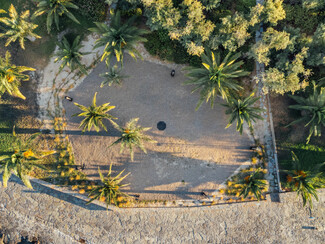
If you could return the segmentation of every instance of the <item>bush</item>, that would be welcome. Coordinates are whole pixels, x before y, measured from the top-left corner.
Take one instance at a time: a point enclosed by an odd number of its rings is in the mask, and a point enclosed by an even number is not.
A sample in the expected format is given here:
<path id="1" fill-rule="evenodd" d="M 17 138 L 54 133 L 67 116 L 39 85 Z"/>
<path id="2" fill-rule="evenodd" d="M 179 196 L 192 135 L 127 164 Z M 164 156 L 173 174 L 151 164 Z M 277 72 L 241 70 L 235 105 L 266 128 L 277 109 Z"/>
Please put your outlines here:
<path id="1" fill-rule="evenodd" d="M 255 6 L 256 4 L 256 0 L 238 0 L 238 2 L 236 4 L 236 10 L 239 12 L 246 13 L 246 14 L 250 13 L 250 8 Z"/>
<path id="2" fill-rule="evenodd" d="M 192 56 L 188 54 L 186 49 L 177 41 L 171 40 L 168 35 L 168 31 L 161 29 L 160 30 L 152 32 L 146 36 L 147 40 L 144 45 L 148 52 L 152 55 L 158 56 L 159 58 L 181 64 L 189 64 L 193 66 L 201 66 L 201 59 L 197 56 Z"/>
<path id="3" fill-rule="evenodd" d="M 82 15 L 88 18 L 89 20 L 94 21 L 103 21 L 105 18 L 106 17 L 107 5 L 106 5 L 104 0 L 75 0 L 74 3 L 80 8 L 76 11 Z"/>
<path id="4" fill-rule="evenodd" d="M 296 5 L 284 4 L 284 8 L 286 13 L 286 17 L 284 25 L 290 24 L 294 27 L 299 28 L 305 33 L 312 34 L 315 30 L 319 22 L 318 16 L 304 8 L 300 5 Z"/>

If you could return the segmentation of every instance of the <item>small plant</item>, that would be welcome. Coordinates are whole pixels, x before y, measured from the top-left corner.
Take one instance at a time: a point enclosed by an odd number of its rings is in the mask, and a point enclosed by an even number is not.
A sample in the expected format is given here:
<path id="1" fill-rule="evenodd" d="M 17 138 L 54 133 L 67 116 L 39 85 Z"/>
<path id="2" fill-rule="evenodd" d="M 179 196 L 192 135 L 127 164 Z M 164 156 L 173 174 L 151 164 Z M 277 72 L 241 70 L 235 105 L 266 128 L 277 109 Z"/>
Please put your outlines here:
<path id="1" fill-rule="evenodd" d="M 238 183 L 242 189 L 239 195 L 239 196 L 243 196 L 245 199 L 249 194 L 253 194 L 256 198 L 258 200 L 260 200 L 262 196 L 262 191 L 266 189 L 266 180 L 264 180 L 264 174 L 262 173 L 260 168 L 259 168 L 251 174 L 244 177 L 244 179 L 240 180 Z"/>
<path id="2" fill-rule="evenodd" d="M 47 156 L 55 153 L 55 151 L 42 151 L 42 152 L 31 149 L 33 145 L 34 140 L 40 135 L 40 133 L 36 133 L 30 136 L 25 142 L 20 139 L 16 134 L 14 127 L 13 132 L 14 141 L 11 155 L 4 155 L 0 156 L 0 173 L 3 173 L 3 183 L 4 187 L 7 187 L 7 183 L 12 173 L 18 176 L 28 188 L 33 189 L 28 177 L 29 172 L 31 171 L 33 167 L 40 167 L 42 166 L 36 163 L 43 159 L 43 158 Z"/>
<path id="3" fill-rule="evenodd" d="M 139 118 L 134 118 L 127 122 L 125 126 L 126 127 L 122 127 L 117 124 L 113 121 L 112 122 L 113 126 L 122 133 L 121 137 L 109 146 L 110 147 L 115 145 L 121 143 L 121 147 L 120 152 L 121 154 L 123 152 L 125 148 L 128 148 L 130 152 L 131 160 L 132 162 L 134 158 L 134 147 L 139 147 L 143 152 L 147 153 L 143 143 L 144 141 L 154 143 L 152 142 L 156 142 L 149 137 L 142 133 L 151 129 L 150 127 L 142 127 L 138 125 L 137 124 Z"/>
<path id="4" fill-rule="evenodd" d="M 0 37 L 8 37 L 7 42 L 6 40 L 5 46 L 9 46 L 11 42 L 16 42 L 17 38 L 19 41 L 20 45 L 22 49 L 26 49 L 25 48 L 24 44 L 25 38 L 41 38 L 40 36 L 34 33 L 33 34 L 33 30 L 37 28 L 39 26 L 28 21 L 30 14 L 29 10 L 25 11 L 19 15 L 16 10 L 14 6 L 11 4 L 9 8 L 9 17 L 11 18 L 5 17 L 0 17 L 0 21 L 8 27 L 8 30 L 5 32 L 0 34 Z M 0 9 L 0 14 L 3 13 L 7 13 L 4 9 Z"/>
<path id="5" fill-rule="evenodd" d="M 106 132 L 107 130 L 106 126 L 103 123 L 103 119 L 107 119 L 111 122 L 114 122 L 111 120 L 116 119 L 116 118 L 109 114 L 107 112 L 115 108 L 115 106 L 108 105 L 111 103 L 106 103 L 99 106 L 96 105 L 96 100 L 97 92 L 96 92 L 93 99 L 92 105 L 88 107 L 75 103 L 74 104 L 84 112 L 82 112 L 72 115 L 74 116 L 85 117 L 80 124 L 79 128 L 83 126 L 82 132 L 86 131 L 86 130 L 90 131 L 93 126 L 95 128 L 97 132 L 99 132 L 101 126 Z"/>
<path id="6" fill-rule="evenodd" d="M 120 189 L 129 185 L 130 184 L 121 184 L 121 182 L 131 173 L 125 174 L 127 175 L 122 176 L 124 170 L 120 172 L 117 176 L 113 177 L 112 176 L 112 164 L 111 164 L 106 178 L 103 176 L 99 168 L 98 169 L 99 174 L 102 185 L 96 186 L 95 186 L 93 190 L 90 191 L 89 196 L 92 199 L 86 203 L 88 204 L 95 200 L 105 201 L 108 209 L 109 205 L 113 203 L 117 206 L 118 206 L 118 199 L 123 196 L 128 198 L 128 195 L 122 192 L 121 191 Z"/>
<path id="7" fill-rule="evenodd" d="M 110 86 L 113 84 L 120 85 L 121 85 L 121 83 L 124 78 L 128 78 L 128 76 L 122 75 L 121 72 L 122 68 L 118 69 L 117 65 L 115 65 L 110 68 L 109 72 L 106 72 L 99 75 L 99 76 L 104 78 L 105 80 L 101 82 L 101 87 L 104 87 L 107 83 L 109 87 Z"/>

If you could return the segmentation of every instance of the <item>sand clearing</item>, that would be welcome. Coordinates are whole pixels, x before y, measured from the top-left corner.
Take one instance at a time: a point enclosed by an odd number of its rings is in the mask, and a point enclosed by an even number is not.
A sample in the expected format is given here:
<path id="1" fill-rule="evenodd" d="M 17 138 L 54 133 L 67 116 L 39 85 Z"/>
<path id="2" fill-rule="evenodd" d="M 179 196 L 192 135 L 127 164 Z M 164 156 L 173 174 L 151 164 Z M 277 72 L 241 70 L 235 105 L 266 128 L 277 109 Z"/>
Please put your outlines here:
<path id="1" fill-rule="evenodd" d="M 119 154 L 119 146 L 107 148 L 115 140 L 119 134 L 107 121 L 108 133 L 102 132 L 98 134 L 94 131 L 83 135 L 78 127 L 81 118 L 70 116 L 79 110 L 71 102 L 63 101 L 68 123 L 67 131 L 75 153 L 76 164 L 86 164 L 85 172 L 91 179 L 98 179 L 97 168 L 107 172 L 110 163 L 113 163 L 113 170 L 118 171 L 125 169 L 125 172 L 131 172 L 130 176 L 124 181 L 131 184 L 127 190 L 129 194 L 140 194 L 140 199 L 202 199 L 201 192 L 212 193 L 241 165 L 250 160 L 250 154 L 248 149 L 252 142 L 245 134 L 241 136 L 235 130 L 234 125 L 226 130 L 227 118 L 224 113 L 224 108 L 217 104 L 212 110 L 206 103 L 195 113 L 195 107 L 199 97 L 197 93 L 191 94 L 192 87 L 181 85 L 186 79 L 181 71 L 176 68 L 176 77 L 170 77 L 170 66 L 144 61 L 134 62 L 127 54 L 125 58 L 124 73 L 130 77 L 124 80 L 121 87 L 115 86 L 100 88 L 101 79 L 98 75 L 106 71 L 105 63 L 100 63 L 80 85 L 67 94 L 76 102 L 87 106 L 91 103 L 94 93 L 98 91 L 97 100 L 98 105 L 108 102 L 117 107 L 110 113 L 118 118 L 117 123 L 122 124 L 134 117 L 140 117 L 139 124 L 145 127 L 153 127 L 149 133 L 157 143 L 147 145 L 148 155 L 137 150 L 135 154 L 135 160 L 131 163 L 128 153 Z M 163 131 L 157 130 L 158 121 L 164 121 L 168 127 Z"/>

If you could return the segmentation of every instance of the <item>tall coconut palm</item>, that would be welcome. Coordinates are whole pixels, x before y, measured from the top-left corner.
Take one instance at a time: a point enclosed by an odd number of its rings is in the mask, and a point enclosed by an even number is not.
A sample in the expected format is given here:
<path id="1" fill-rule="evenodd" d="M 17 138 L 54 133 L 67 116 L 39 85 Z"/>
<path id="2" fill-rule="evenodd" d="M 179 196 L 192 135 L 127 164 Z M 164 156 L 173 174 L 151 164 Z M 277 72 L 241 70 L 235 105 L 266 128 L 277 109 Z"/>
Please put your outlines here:
<path id="1" fill-rule="evenodd" d="M 86 130 L 90 131 L 93 126 L 97 132 L 99 132 L 101 126 L 105 131 L 107 131 L 107 127 L 103 124 L 103 120 L 106 119 L 110 121 L 110 122 L 114 122 L 111 120 L 116 119 L 116 118 L 109 114 L 107 112 L 115 108 L 115 106 L 108 105 L 111 103 L 106 103 L 99 106 L 96 105 L 96 100 L 97 92 L 96 92 L 93 98 L 93 100 L 92 105 L 88 107 L 81 105 L 77 103 L 73 103 L 82 110 L 82 112 L 74 114 L 73 116 L 85 117 L 80 124 L 79 128 L 83 126 L 82 132 L 85 132 Z"/>
<path id="2" fill-rule="evenodd" d="M 22 49 L 26 49 L 24 43 L 26 38 L 41 38 L 40 36 L 34 33 L 33 34 L 33 30 L 37 28 L 39 26 L 28 21 L 29 19 L 30 14 L 29 10 L 22 12 L 21 15 L 18 14 L 14 6 L 11 4 L 8 11 L 9 13 L 9 17 L 0 17 L 0 22 L 7 26 L 7 27 L 4 33 L 0 33 L 0 37 L 7 37 L 7 42 L 6 40 L 5 46 L 9 46 L 11 42 L 16 42 L 17 38 L 19 41 L 20 45 Z M 4 10 L 0 9 L 0 13 L 8 13 Z"/>
<path id="3" fill-rule="evenodd" d="M 129 196 L 125 193 L 121 192 L 121 188 L 128 186 L 130 184 L 121 184 L 121 182 L 131 173 L 125 174 L 127 175 L 122 176 L 124 170 L 122 171 L 114 177 L 112 175 L 112 164 L 111 164 L 106 178 L 103 176 L 99 168 L 98 169 L 99 174 L 102 185 L 97 186 L 89 193 L 89 197 L 92 199 L 86 203 L 88 204 L 95 200 L 102 200 L 106 202 L 107 207 L 112 203 L 116 204 L 117 206 L 117 201 L 119 197 L 124 196 L 124 197 L 128 197 Z"/>
<path id="4" fill-rule="evenodd" d="M 303 202 L 304 207 L 308 203 L 312 209 L 312 198 L 318 201 L 317 188 L 325 187 L 325 182 L 320 181 L 319 179 L 323 173 L 319 170 L 325 163 L 320 164 L 316 165 L 312 168 L 298 159 L 294 152 L 290 152 L 292 153 L 292 170 L 283 170 L 286 174 L 286 185 L 294 191 L 296 191 L 298 196 L 301 195 Z"/>
<path id="5" fill-rule="evenodd" d="M 87 71 L 84 65 L 82 63 L 81 65 L 81 60 L 82 56 L 88 54 L 88 53 L 81 52 L 79 51 L 83 46 L 81 43 L 80 36 L 77 36 L 71 45 L 65 37 L 63 37 L 61 42 L 58 43 L 59 49 L 59 51 L 55 54 L 57 57 L 54 62 L 62 61 L 62 63 L 60 67 L 59 72 L 61 72 L 65 66 L 67 66 L 73 71 L 76 69 L 78 69 L 87 76 Z"/>
<path id="6" fill-rule="evenodd" d="M 295 100 L 298 104 L 294 105 L 290 105 L 289 108 L 303 111 L 302 117 L 290 123 L 288 126 L 298 123 L 302 122 L 306 122 L 305 127 L 309 127 L 309 134 L 307 138 L 307 145 L 310 140 L 312 135 L 320 137 L 321 133 L 322 127 L 325 127 L 325 87 L 319 87 L 314 84 L 313 93 L 306 98 L 300 96 L 296 96 L 290 95 L 291 98 Z"/>
<path id="7" fill-rule="evenodd" d="M 256 119 L 263 120 L 263 117 L 260 116 L 260 113 L 265 110 L 257 106 L 253 106 L 256 101 L 261 97 L 254 97 L 254 91 L 251 95 L 245 98 L 243 97 L 232 97 L 234 96 L 229 97 L 227 103 L 222 105 L 226 107 L 227 109 L 225 113 L 230 115 L 229 122 L 226 128 L 230 127 L 235 120 L 237 121 L 236 130 L 240 132 L 241 135 L 243 131 L 243 126 L 244 122 L 246 122 L 252 133 L 253 131 L 252 121 L 256 122 Z"/>
<path id="8" fill-rule="evenodd" d="M 243 88 L 237 83 L 236 78 L 248 75 L 250 73 L 240 69 L 240 67 L 243 63 L 243 61 L 235 62 L 240 57 L 240 53 L 233 55 L 230 53 L 227 54 L 223 61 L 220 61 L 220 55 L 210 50 L 206 50 L 205 53 L 201 55 L 202 63 L 202 67 L 200 68 L 190 67 L 186 69 L 188 70 L 187 77 L 190 79 L 183 84 L 190 85 L 195 85 L 196 87 L 192 92 L 200 90 L 200 98 L 196 108 L 196 110 L 201 106 L 204 101 L 209 102 L 212 108 L 214 105 L 214 101 L 219 94 L 222 98 L 227 100 L 231 92 L 239 90 Z"/>
<path id="9" fill-rule="evenodd" d="M 13 144 L 12 151 L 11 155 L 4 155 L 0 156 L 0 173 L 3 173 L 3 183 L 4 187 L 7 187 L 7 183 L 12 173 L 19 177 L 27 187 L 32 189 L 32 186 L 30 182 L 28 177 L 28 173 L 32 170 L 33 167 L 41 167 L 37 163 L 45 157 L 56 152 L 54 151 L 47 151 L 39 152 L 41 151 L 32 150 L 33 141 L 38 137 L 40 133 L 36 133 L 30 136 L 26 141 L 22 141 L 16 134 L 13 128 L 14 143 Z"/>
<path id="10" fill-rule="evenodd" d="M 264 178 L 264 174 L 262 173 L 260 169 L 258 169 L 254 171 L 254 172 L 240 180 L 237 184 L 241 186 L 240 188 L 241 188 L 240 196 L 243 196 L 245 199 L 249 194 L 253 194 L 256 198 L 257 200 L 261 200 L 262 193 L 265 189 L 266 190 L 267 185 L 266 181 L 267 182 Z"/>
<path id="11" fill-rule="evenodd" d="M 135 160 L 134 159 L 134 148 L 137 147 L 141 149 L 144 153 L 147 153 L 143 143 L 146 142 L 152 142 L 150 143 L 156 142 L 149 137 L 142 133 L 151 129 L 150 127 L 142 127 L 138 125 L 137 124 L 139 118 L 134 118 L 129 121 L 129 122 L 128 121 L 124 127 L 120 126 L 113 121 L 112 122 L 113 126 L 122 133 L 121 137 L 109 146 L 110 147 L 120 143 L 121 144 L 120 153 L 122 153 L 126 147 L 130 150 L 131 161 Z"/>
<path id="12" fill-rule="evenodd" d="M 65 15 L 75 22 L 79 24 L 80 24 L 78 20 L 75 17 L 68 9 L 68 8 L 75 9 L 79 9 L 77 8 L 79 7 L 72 3 L 72 0 L 38 0 L 39 2 L 37 5 L 38 9 L 37 10 L 33 15 L 34 18 L 41 15 L 45 13 L 47 14 L 47 22 L 46 20 L 47 29 L 48 33 L 50 33 L 53 22 L 53 20 L 55 24 L 58 31 L 59 29 L 59 18 L 63 15 Z"/>
<path id="13" fill-rule="evenodd" d="M 95 32 L 103 36 L 97 40 L 94 48 L 105 46 L 104 52 L 102 56 L 101 61 L 106 60 L 108 66 L 114 54 L 118 62 L 120 62 L 123 67 L 123 51 L 127 52 L 135 59 L 139 56 L 141 59 L 141 55 L 138 51 L 135 46 L 139 42 L 143 42 L 148 41 L 143 37 L 140 36 L 149 32 L 146 30 L 140 29 L 132 25 L 137 16 L 133 16 L 124 23 L 122 22 L 119 10 L 116 13 L 112 15 L 110 26 L 104 23 L 95 22 L 96 27 L 88 29 L 93 32 Z"/>
<path id="14" fill-rule="evenodd" d="M 5 56 L 4 58 L 0 57 L 0 96 L 6 92 L 8 92 L 10 95 L 25 99 L 25 96 L 21 93 L 19 89 L 20 83 L 22 81 L 27 81 L 30 77 L 22 72 L 29 71 L 34 71 L 35 69 L 23 66 L 18 66 L 11 64 L 10 60 L 11 56 L 9 52 L 6 52 Z"/>
<path id="15" fill-rule="evenodd" d="M 109 69 L 109 72 L 106 72 L 99 75 L 99 76 L 104 78 L 105 80 L 101 83 L 101 87 L 105 86 L 107 83 L 109 87 L 110 86 L 113 84 L 121 85 L 121 83 L 123 79 L 129 77 L 121 74 L 122 69 L 118 69 L 116 64 Z"/>

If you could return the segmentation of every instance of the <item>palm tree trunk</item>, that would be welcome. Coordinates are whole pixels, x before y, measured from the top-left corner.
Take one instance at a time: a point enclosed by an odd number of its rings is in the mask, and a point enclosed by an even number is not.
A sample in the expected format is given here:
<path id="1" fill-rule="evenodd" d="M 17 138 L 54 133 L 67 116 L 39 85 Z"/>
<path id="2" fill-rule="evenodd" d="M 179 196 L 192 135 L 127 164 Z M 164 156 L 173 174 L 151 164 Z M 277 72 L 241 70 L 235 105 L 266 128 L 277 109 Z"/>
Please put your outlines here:
<path id="1" fill-rule="evenodd" d="M 253 138 L 255 145 L 258 145 L 258 141 L 255 137 L 255 134 L 253 126 L 249 126 L 250 133 Z"/>

